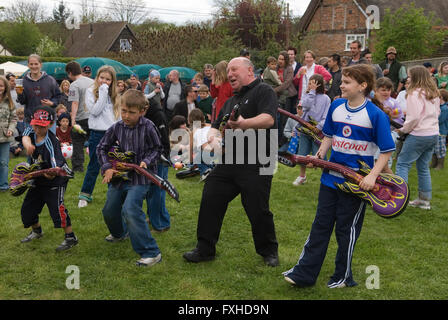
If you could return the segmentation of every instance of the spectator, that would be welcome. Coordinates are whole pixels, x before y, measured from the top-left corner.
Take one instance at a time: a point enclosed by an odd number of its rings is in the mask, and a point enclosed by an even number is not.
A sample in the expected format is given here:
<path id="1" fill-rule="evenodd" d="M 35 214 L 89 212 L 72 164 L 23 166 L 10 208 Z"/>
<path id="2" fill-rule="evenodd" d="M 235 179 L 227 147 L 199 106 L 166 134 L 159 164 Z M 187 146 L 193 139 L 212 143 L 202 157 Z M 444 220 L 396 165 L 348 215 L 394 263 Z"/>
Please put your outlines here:
<path id="1" fill-rule="evenodd" d="M 374 64 L 372 54 L 368 48 L 367 48 L 363 51 L 362 56 L 366 61 L 366 63 L 370 64 L 374 68 L 374 72 L 377 80 L 383 77 L 383 73 L 380 66 L 378 64 Z"/>
<path id="2" fill-rule="evenodd" d="M 171 121 L 173 111 L 176 104 L 180 101 L 185 98 L 185 86 L 182 82 L 179 77 L 179 72 L 175 69 L 168 72 L 168 79 L 167 84 L 164 88 L 164 94 L 165 96 L 163 108 L 168 122 Z"/>
<path id="3" fill-rule="evenodd" d="M 92 200 L 92 195 L 100 169 L 100 163 L 97 156 L 97 147 L 108 129 L 116 122 L 121 119 L 120 112 L 120 103 L 121 99 L 117 96 L 116 89 L 117 82 L 115 70 L 110 66 L 104 66 L 99 69 L 95 78 L 93 86 L 89 87 L 86 92 L 85 100 L 86 106 L 89 111 L 88 127 L 90 131 L 88 143 L 89 147 L 89 155 L 90 159 L 79 196 L 78 208 L 86 207 Z"/>
<path id="4" fill-rule="evenodd" d="M 117 83 L 117 94 L 120 96 L 122 96 L 127 89 L 127 87 L 125 81 L 121 80 L 118 80 Z"/>
<path id="5" fill-rule="evenodd" d="M 86 106 L 85 101 L 86 91 L 94 82 L 94 80 L 82 74 L 81 67 L 77 61 L 71 61 L 66 66 L 66 71 L 69 78 L 72 82 L 70 86 L 69 101 L 72 101 L 71 122 L 72 127 L 78 125 L 88 134 L 86 135 L 77 132 L 76 130 L 72 130 L 73 154 L 71 159 L 73 172 L 84 172 L 84 145 L 88 138 L 89 130 L 88 122 L 89 112 Z"/>
<path id="6" fill-rule="evenodd" d="M 332 78 L 329 83 L 329 88 L 326 94 L 330 97 L 331 101 L 332 101 L 341 97 L 341 91 L 340 87 L 342 80 L 341 63 L 341 59 L 340 55 L 336 54 L 334 54 L 329 57 L 328 64 L 328 70 L 331 74 Z"/>
<path id="7" fill-rule="evenodd" d="M 194 87 L 198 87 L 203 84 L 204 84 L 204 77 L 202 73 L 196 73 L 193 78 L 192 81 L 193 88 Z"/>
<path id="8" fill-rule="evenodd" d="M 277 58 L 271 56 L 267 58 L 266 63 L 266 67 L 262 75 L 263 81 L 268 84 L 272 87 L 275 88 L 281 85 L 282 83 L 277 72 Z"/>
<path id="9" fill-rule="evenodd" d="M 61 98 L 59 102 L 59 104 L 61 104 L 65 105 L 69 113 L 70 111 L 71 113 L 71 100 L 70 102 L 68 101 L 69 95 L 70 82 L 67 80 L 63 80 L 61 83 L 60 88 L 61 94 Z"/>
<path id="10" fill-rule="evenodd" d="M 343 56 L 341 59 L 341 68 L 343 68 L 347 66 L 348 66 L 348 64 L 351 59 L 351 58 L 347 56 Z"/>
<path id="11" fill-rule="evenodd" d="M 70 118 L 71 118 L 69 113 L 63 113 L 57 117 L 57 124 L 56 135 L 62 147 L 62 145 L 72 145 L 71 131 L 72 129 L 70 122 Z"/>
<path id="12" fill-rule="evenodd" d="M 440 89 L 447 89 L 448 79 L 448 61 L 444 61 L 439 65 L 438 72 L 436 76 L 438 87 Z"/>
<path id="13" fill-rule="evenodd" d="M 212 122 L 217 118 L 224 104 L 229 98 L 233 96 L 233 91 L 227 77 L 227 65 L 228 65 L 227 61 L 221 61 L 216 65 L 212 74 L 212 81 L 210 87 L 210 92 L 212 97 L 216 98 L 214 110 L 212 110 Z"/>
<path id="14" fill-rule="evenodd" d="M 9 190 L 8 177 L 8 168 L 10 147 L 10 143 L 14 141 L 14 137 L 13 136 L 17 121 L 16 110 L 15 104 L 14 104 L 10 94 L 9 81 L 4 77 L 0 75 L 0 191 L 5 191 Z"/>
<path id="15" fill-rule="evenodd" d="M 299 87 L 298 94 L 299 100 L 299 104 L 305 94 L 308 87 L 309 78 L 316 73 L 322 75 L 326 83 L 332 79 L 331 75 L 324 67 L 320 65 L 316 65 L 315 62 L 316 57 L 313 51 L 307 50 L 304 54 L 304 64 L 299 71 L 294 79 L 294 84 Z"/>
<path id="16" fill-rule="evenodd" d="M 204 67 L 203 74 L 204 72 L 204 77 L 203 81 L 206 86 L 210 89 L 211 82 L 212 80 L 212 76 L 213 70 L 214 68 L 212 64 L 205 64 Z"/>
<path id="17" fill-rule="evenodd" d="M 16 90 L 16 77 L 14 74 L 10 73 L 9 72 L 6 76 L 6 79 L 9 81 L 10 91 L 11 96 L 16 108 L 23 107 L 21 108 L 25 107 L 17 101 L 17 97 L 18 93 Z M 23 86 L 22 89 L 20 90 L 23 90 Z"/>
<path id="18" fill-rule="evenodd" d="M 241 50 L 240 53 L 240 57 L 244 57 L 250 60 L 251 56 L 250 58 L 250 51 L 249 53 L 248 49 L 245 48 Z"/>
<path id="19" fill-rule="evenodd" d="M 400 92 L 403 86 L 403 80 L 407 79 L 407 74 L 405 66 L 403 65 L 396 59 L 397 55 L 397 50 L 393 47 L 389 47 L 386 52 L 386 60 L 379 64 L 383 72 L 383 75 L 391 79 L 394 85 L 394 91 L 397 95 L 399 91 Z M 391 96 L 396 96 L 395 94 Z"/>
<path id="20" fill-rule="evenodd" d="M 399 92 L 398 97 L 397 95 L 397 100 L 400 105 L 402 111 L 405 116 L 406 114 L 407 105 L 406 98 L 407 90 L 409 86 L 410 82 L 409 76 L 405 82 L 403 90 Z"/>
<path id="21" fill-rule="evenodd" d="M 160 81 L 160 75 L 159 71 L 155 70 L 152 70 L 149 75 L 149 80 L 146 85 L 144 91 L 145 96 L 149 101 L 151 107 L 153 107 L 157 106 L 161 108 L 162 108 L 162 100 L 165 99 L 165 95 L 162 87 L 162 83 Z"/>
<path id="22" fill-rule="evenodd" d="M 23 133 L 25 129 L 24 116 L 24 107 L 20 107 L 16 109 L 17 122 L 16 127 L 14 131 L 14 140 L 16 141 L 11 142 L 10 147 L 10 152 L 15 156 L 19 156 L 21 155 L 26 156 L 26 155 L 23 144 L 22 143 L 22 139 Z"/>
<path id="23" fill-rule="evenodd" d="M 131 75 L 129 79 L 130 84 L 129 89 L 133 89 L 141 91 L 142 89 L 142 87 L 140 83 L 138 75 L 134 73 L 134 74 Z"/>
<path id="24" fill-rule="evenodd" d="M 287 50 L 289 57 L 289 63 L 293 69 L 294 71 L 294 78 L 301 67 L 301 63 L 296 61 L 297 49 L 293 47 L 289 47 Z"/>
<path id="25" fill-rule="evenodd" d="M 57 118 L 63 113 L 68 113 L 68 111 L 65 105 L 61 104 L 60 104 L 56 107 L 55 111 L 56 117 Z"/>
<path id="26" fill-rule="evenodd" d="M 206 123 L 211 123 L 211 119 L 212 109 L 213 99 L 210 95 L 208 87 L 204 84 L 200 86 L 198 90 L 198 94 L 201 98 L 198 104 L 198 108 L 204 113 Z"/>
<path id="27" fill-rule="evenodd" d="M 366 59 L 361 57 L 362 45 L 360 41 L 358 40 L 354 40 L 350 45 L 350 49 L 352 56 L 347 65 L 349 66 L 362 63 L 366 63 Z"/>
<path id="28" fill-rule="evenodd" d="M 55 79 L 49 75 L 44 71 L 41 70 L 42 66 L 42 61 L 39 55 L 33 54 L 28 57 L 28 66 L 29 70 L 24 77 L 23 82 L 23 92 L 18 97 L 19 102 L 25 106 L 25 122 L 28 127 L 29 125 L 34 108 L 40 106 L 48 106 L 54 109 L 59 103 L 61 97 L 61 93 L 58 85 Z M 54 125 L 53 132 L 54 134 L 56 128 Z"/>
<path id="29" fill-rule="evenodd" d="M 84 77 L 91 78 L 92 74 L 92 70 L 90 66 L 84 66 L 82 69 L 82 74 Z"/>
<path id="30" fill-rule="evenodd" d="M 188 119 L 188 116 L 192 110 L 198 107 L 197 100 L 196 102 L 198 88 L 197 89 L 190 85 L 186 85 L 185 88 L 186 97 L 176 104 L 173 110 L 173 116 L 177 115 L 181 115 Z"/>
<path id="31" fill-rule="evenodd" d="M 322 66 L 326 69 L 328 69 L 328 65 L 327 65 L 329 58 L 327 57 L 322 57 L 318 60 L 317 64 Z"/>

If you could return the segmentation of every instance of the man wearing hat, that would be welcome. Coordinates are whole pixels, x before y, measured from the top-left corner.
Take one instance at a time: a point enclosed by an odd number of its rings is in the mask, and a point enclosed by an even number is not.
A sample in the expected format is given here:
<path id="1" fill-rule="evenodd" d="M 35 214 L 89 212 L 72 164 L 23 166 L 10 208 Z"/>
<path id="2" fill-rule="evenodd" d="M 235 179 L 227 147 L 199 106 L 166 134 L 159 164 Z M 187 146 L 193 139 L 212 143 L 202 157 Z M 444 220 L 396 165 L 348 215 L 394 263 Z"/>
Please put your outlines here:
<path id="1" fill-rule="evenodd" d="M 82 75 L 85 77 L 91 78 L 91 76 L 92 70 L 90 66 L 87 65 L 83 67 L 82 70 Z"/>
<path id="2" fill-rule="evenodd" d="M 379 64 L 383 72 L 383 76 L 390 78 L 394 84 L 394 89 L 396 93 L 400 92 L 407 78 L 406 68 L 396 59 L 397 55 L 397 50 L 393 47 L 389 47 L 386 52 L 386 60 Z"/>

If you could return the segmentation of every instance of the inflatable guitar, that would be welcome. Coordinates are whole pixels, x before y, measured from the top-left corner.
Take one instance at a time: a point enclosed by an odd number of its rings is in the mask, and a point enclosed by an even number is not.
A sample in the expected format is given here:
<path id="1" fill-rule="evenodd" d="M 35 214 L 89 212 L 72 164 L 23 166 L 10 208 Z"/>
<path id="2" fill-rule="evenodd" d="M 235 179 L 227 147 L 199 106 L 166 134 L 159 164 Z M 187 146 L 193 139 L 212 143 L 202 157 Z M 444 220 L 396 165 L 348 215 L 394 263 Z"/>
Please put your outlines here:
<path id="1" fill-rule="evenodd" d="M 278 112 L 284 115 L 297 121 L 302 127 L 298 128 L 298 131 L 309 136 L 319 145 L 320 145 L 324 136 L 321 130 L 317 129 L 316 125 L 317 125 L 316 121 L 310 119 L 310 123 L 301 118 L 283 109 L 279 108 L 278 107 Z"/>
<path id="2" fill-rule="evenodd" d="M 230 127 L 228 123 L 229 120 L 235 121 L 238 119 L 240 108 L 239 104 L 236 104 L 233 108 L 231 112 L 223 116 L 222 121 L 221 121 L 219 126 L 219 130 L 221 133 L 223 138 L 226 129 L 230 129 Z"/>
<path id="3" fill-rule="evenodd" d="M 162 189 L 166 191 L 172 198 L 179 202 L 179 194 L 173 185 L 167 180 L 163 179 L 157 175 L 144 168 L 143 168 L 136 164 L 132 163 L 135 157 L 135 153 L 131 151 L 125 152 L 120 151 L 118 147 L 112 147 L 108 154 L 109 161 L 112 165 L 114 170 L 123 171 L 130 171 L 132 170 L 139 174 L 144 176 L 157 186 Z"/>
<path id="4" fill-rule="evenodd" d="M 293 167 L 297 164 L 301 164 L 306 165 L 311 163 L 314 166 L 334 171 L 343 175 L 348 180 L 341 184 L 334 184 L 342 191 L 353 194 L 368 202 L 372 207 L 375 213 L 384 218 L 391 218 L 396 217 L 404 211 L 409 201 L 409 187 L 405 180 L 398 176 L 391 174 L 381 173 L 378 177 L 372 191 L 365 191 L 359 187 L 359 183 L 365 175 L 369 174 L 371 169 L 365 162 L 358 160 L 361 167 L 359 173 L 342 165 L 324 160 L 308 156 L 301 156 L 295 155 L 283 154 L 278 156 L 279 162 L 288 166 Z"/>
<path id="5" fill-rule="evenodd" d="M 70 178 L 74 177 L 73 171 L 66 165 L 61 167 L 42 169 L 42 163 L 38 163 L 31 165 L 25 162 L 21 162 L 15 166 L 12 172 L 9 187 L 10 193 L 14 196 L 18 196 L 22 194 L 29 188 L 34 186 L 34 179 L 46 175 L 46 174 L 56 176 L 64 176 Z"/>

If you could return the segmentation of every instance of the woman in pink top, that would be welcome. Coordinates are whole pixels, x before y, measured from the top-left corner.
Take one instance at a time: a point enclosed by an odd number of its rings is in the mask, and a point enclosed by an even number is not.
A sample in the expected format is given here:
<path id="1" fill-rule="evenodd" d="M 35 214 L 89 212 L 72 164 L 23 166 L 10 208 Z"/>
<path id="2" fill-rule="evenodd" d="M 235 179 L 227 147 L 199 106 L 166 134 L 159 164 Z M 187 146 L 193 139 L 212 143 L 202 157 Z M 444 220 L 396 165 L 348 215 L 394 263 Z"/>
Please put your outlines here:
<path id="1" fill-rule="evenodd" d="M 402 128 L 395 130 L 401 135 L 408 134 L 398 157 L 396 167 L 396 174 L 400 176 L 407 181 L 409 171 L 415 161 L 418 177 L 418 187 L 419 193 L 417 199 L 409 202 L 410 206 L 417 207 L 428 210 L 430 209 L 430 202 L 432 195 L 432 189 L 429 165 L 432 156 L 433 150 L 437 142 L 439 131 L 438 117 L 440 113 L 440 102 L 439 93 L 436 85 L 427 69 L 423 66 L 415 66 L 409 70 L 409 74 L 410 82 L 406 97 L 407 108 L 406 119 Z"/>
<path id="2" fill-rule="evenodd" d="M 319 74 L 323 76 L 325 82 L 329 82 L 332 77 L 330 73 L 322 66 L 315 63 L 316 56 L 312 50 L 308 50 L 304 52 L 304 57 L 303 66 L 299 70 L 296 75 L 294 79 L 294 85 L 299 88 L 298 93 L 298 97 L 299 101 L 302 100 L 304 94 L 308 85 L 309 80 L 313 74 Z"/>
<path id="3" fill-rule="evenodd" d="M 212 74 L 212 81 L 210 87 L 210 93 L 213 98 L 216 98 L 212 112 L 212 122 L 217 118 L 222 107 L 229 97 L 233 97 L 233 91 L 228 80 L 227 75 L 227 61 L 221 61 L 216 65 Z"/>

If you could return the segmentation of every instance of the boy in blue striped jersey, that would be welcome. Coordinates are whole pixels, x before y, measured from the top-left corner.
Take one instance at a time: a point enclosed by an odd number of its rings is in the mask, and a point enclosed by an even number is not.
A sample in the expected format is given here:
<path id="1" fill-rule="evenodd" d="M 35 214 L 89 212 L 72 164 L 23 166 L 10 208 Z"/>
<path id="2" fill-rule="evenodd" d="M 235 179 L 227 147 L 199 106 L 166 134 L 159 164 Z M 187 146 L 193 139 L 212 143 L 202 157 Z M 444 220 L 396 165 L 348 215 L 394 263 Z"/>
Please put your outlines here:
<path id="1" fill-rule="evenodd" d="M 359 187 L 367 191 L 372 190 L 375 184 L 376 179 L 383 169 L 395 148 L 394 142 L 389 129 L 390 124 L 387 115 L 367 98 L 374 86 L 375 78 L 370 66 L 362 64 L 344 68 L 342 72 L 342 80 L 341 89 L 343 98 L 335 100 L 331 105 L 323 129 L 325 137 L 319 149 L 314 157 L 323 159 L 331 146 L 331 156 L 329 161 L 340 164 L 355 170 L 359 169 L 358 159 L 366 162 L 373 170 L 360 182 Z M 357 285 L 353 278 L 351 264 L 355 244 L 361 231 L 365 210 L 365 202 L 356 196 L 344 192 L 336 188 L 335 183 L 341 183 L 345 181 L 344 177 L 334 171 L 324 170 L 322 175 L 315 220 L 298 262 L 293 268 L 283 273 L 286 281 L 299 287 L 311 286 L 315 284 L 324 260 L 334 226 L 338 247 L 335 262 L 335 271 L 326 285 L 330 288 L 336 288 L 349 287 Z M 379 147 L 381 154 L 374 165 L 374 154 Z"/>
<path id="2" fill-rule="evenodd" d="M 67 210 L 64 204 L 64 196 L 67 185 L 68 178 L 46 174 L 47 175 L 35 179 L 35 187 L 28 190 L 21 208 L 21 217 L 25 228 L 33 228 L 28 236 L 21 240 L 22 244 L 43 237 L 42 228 L 39 221 L 39 215 L 46 203 L 55 228 L 63 228 L 65 232 L 65 239 L 55 250 L 62 251 L 69 249 L 77 244 L 78 240 L 73 231 L 71 225 L 71 220 Z M 31 126 L 25 129 L 22 140 L 25 149 L 29 157 L 30 164 L 37 163 L 41 163 L 41 168 L 43 169 L 67 166 L 65 159 L 62 154 L 60 144 L 54 133 L 49 130 L 55 121 L 55 114 L 52 108 L 47 106 L 35 107 L 32 115 Z"/>

